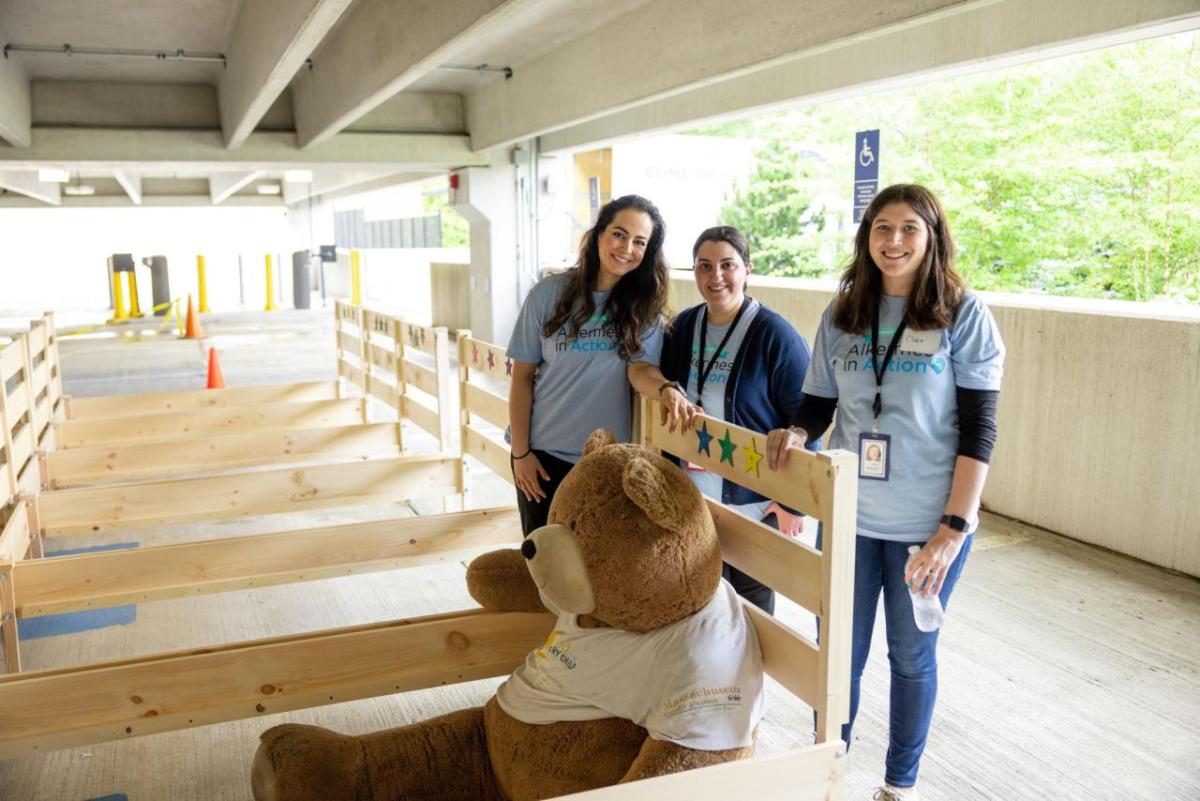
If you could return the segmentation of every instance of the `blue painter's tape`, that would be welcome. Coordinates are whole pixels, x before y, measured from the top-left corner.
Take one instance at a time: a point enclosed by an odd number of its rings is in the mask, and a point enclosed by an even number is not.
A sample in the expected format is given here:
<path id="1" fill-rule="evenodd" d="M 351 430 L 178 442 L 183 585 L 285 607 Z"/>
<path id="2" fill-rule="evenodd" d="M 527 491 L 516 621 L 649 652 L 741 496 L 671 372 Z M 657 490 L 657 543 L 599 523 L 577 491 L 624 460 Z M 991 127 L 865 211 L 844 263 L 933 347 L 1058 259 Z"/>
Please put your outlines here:
<path id="1" fill-rule="evenodd" d="M 122 793 L 112 794 L 92 799 L 88 799 L 87 801 L 129 801 L 128 796 Z"/>
<path id="2" fill-rule="evenodd" d="M 136 619 L 136 605 L 128 604 L 107 608 L 50 615 L 20 620 L 18 624 L 18 637 L 23 640 L 77 633 L 110 626 L 132 624 Z M 46 558 L 133 548 L 138 546 L 139 542 L 121 542 L 81 548 L 67 549 L 46 554 Z M 105 796 L 103 800 L 123 798 L 125 796 Z"/>

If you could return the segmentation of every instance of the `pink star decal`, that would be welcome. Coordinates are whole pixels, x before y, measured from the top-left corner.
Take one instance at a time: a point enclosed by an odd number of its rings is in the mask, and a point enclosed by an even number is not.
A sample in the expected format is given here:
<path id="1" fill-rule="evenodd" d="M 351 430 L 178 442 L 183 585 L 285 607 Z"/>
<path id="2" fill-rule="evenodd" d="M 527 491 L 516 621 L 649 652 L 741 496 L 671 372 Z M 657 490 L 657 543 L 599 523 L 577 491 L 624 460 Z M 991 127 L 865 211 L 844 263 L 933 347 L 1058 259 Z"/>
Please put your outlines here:
<path id="1" fill-rule="evenodd" d="M 478 356 L 479 354 L 477 345 L 472 344 L 472 361 L 474 364 L 478 364 Z"/>

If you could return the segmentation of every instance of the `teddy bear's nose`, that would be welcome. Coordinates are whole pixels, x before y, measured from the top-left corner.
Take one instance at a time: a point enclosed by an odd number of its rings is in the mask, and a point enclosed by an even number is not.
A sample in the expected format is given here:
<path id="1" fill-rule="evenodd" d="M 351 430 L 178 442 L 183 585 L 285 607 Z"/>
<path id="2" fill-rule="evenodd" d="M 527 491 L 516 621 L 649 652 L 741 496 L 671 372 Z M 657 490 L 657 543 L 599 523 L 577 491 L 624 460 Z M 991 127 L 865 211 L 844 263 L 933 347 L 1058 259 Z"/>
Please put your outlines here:
<path id="1" fill-rule="evenodd" d="M 536 554 L 537 550 L 535 543 L 532 539 L 525 539 L 522 544 L 520 549 L 523 556 L 528 560 L 532 560 Z"/>

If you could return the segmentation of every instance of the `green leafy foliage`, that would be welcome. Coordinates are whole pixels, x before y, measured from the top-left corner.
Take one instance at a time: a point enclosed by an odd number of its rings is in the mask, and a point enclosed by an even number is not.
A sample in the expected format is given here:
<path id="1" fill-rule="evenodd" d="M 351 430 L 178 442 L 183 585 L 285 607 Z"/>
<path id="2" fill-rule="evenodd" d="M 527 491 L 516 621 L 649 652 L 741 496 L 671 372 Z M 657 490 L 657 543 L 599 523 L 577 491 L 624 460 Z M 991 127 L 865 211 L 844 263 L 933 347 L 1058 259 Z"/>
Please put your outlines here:
<path id="1" fill-rule="evenodd" d="M 724 124 L 695 133 L 760 139 L 756 171 L 726 199 L 721 222 L 741 227 L 749 236 L 758 273 L 795 276 L 836 275 L 847 259 L 855 227 L 851 220 L 854 131 L 881 128 L 881 185 L 913 181 L 930 187 L 945 205 L 958 246 L 958 267 L 975 288 L 1118 299 L 1200 302 L 1200 49 L 1194 32 Z"/>

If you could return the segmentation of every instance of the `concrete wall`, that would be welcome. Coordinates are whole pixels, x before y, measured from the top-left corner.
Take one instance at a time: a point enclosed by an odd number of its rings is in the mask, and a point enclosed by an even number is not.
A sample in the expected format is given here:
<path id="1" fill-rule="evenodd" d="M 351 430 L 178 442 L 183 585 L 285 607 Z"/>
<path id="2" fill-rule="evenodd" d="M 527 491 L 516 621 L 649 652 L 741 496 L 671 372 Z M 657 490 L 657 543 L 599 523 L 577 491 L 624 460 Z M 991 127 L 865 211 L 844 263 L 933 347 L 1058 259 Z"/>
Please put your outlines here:
<path id="1" fill-rule="evenodd" d="M 407 249 L 364 249 L 360 251 L 363 276 L 363 302 L 369 307 L 403 317 L 411 322 L 427 325 L 433 322 L 432 316 L 434 305 L 431 264 L 466 263 L 469 257 L 468 250 L 459 248 L 411 248 Z M 327 292 L 333 296 L 350 297 L 349 269 L 349 250 L 339 249 L 338 263 L 326 265 Z M 460 280 L 465 288 L 466 275 L 462 275 Z"/>
<path id="2" fill-rule="evenodd" d="M 1153 563 L 1200 577 L 1200 372 L 1200 310 L 1186 307 L 1154 308 L 1132 303 L 1096 302 L 982 293 L 998 323 L 1008 349 L 999 415 L 1000 435 L 983 500 L 989 510 Z M 750 293 L 785 316 L 811 343 L 821 313 L 833 295 L 831 283 L 754 277 Z M 700 302 L 689 272 L 673 279 L 672 298 L 678 310 Z"/>

